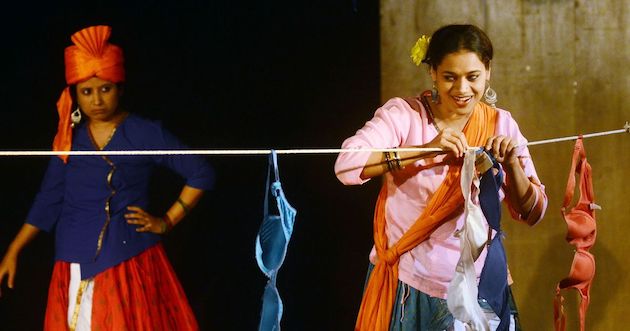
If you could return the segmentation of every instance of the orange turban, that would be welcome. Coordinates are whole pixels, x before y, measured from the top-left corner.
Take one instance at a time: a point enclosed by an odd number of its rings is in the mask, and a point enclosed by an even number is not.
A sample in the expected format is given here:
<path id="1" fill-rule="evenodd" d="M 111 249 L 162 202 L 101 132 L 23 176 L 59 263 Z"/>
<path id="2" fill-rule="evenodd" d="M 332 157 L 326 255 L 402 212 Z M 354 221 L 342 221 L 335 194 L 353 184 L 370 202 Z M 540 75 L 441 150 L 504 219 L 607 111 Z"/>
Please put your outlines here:
<path id="1" fill-rule="evenodd" d="M 71 39 L 74 45 L 65 48 L 65 68 L 66 84 L 71 85 L 96 77 L 115 83 L 123 82 L 125 78 L 124 62 L 123 53 L 121 48 L 108 42 L 111 32 L 111 26 L 92 26 L 79 31 L 72 35 Z M 69 87 L 65 87 L 57 103 L 59 118 L 58 129 L 53 144 L 53 151 L 70 151 L 72 143 L 72 131 L 70 113 L 71 115 L 72 100 Z M 67 163 L 68 155 L 58 156 Z"/>

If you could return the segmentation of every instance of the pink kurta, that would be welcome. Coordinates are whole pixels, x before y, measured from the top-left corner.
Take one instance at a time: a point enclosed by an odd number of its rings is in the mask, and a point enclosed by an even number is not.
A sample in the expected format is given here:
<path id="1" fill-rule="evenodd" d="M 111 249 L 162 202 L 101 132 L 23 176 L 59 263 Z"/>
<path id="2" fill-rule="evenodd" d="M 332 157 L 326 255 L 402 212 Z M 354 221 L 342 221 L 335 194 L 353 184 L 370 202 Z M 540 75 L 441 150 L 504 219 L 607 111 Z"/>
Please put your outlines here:
<path id="1" fill-rule="evenodd" d="M 463 213 L 441 225 L 426 241 L 401 256 L 399 264 L 399 279 L 418 290 L 435 297 L 446 298 L 448 285 L 453 277 L 460 252 L 459 238 L 455 237 L 456 230 L 461 228 L 464 223 Z M 386 231 L 390 244 L 397 242 L 418 218 L 426 207 L 429 200 L 445 178 L 448 170 L 448 165 L 430 166 L 442 160 L 444 156 L 439 156 L 433 159 L 424 159 L 407 166 L 401 171 L 384 175 L 388 193 L 386 204 Z M 402 98 L 392 98 L 377 110 L 373 118 L 369 121 L 353 136 L 344 141 L 342 148 L 349 149 L 408 147 L 423 145 L 434 139 L 438 133 L 436 129 L 430 122 L 428 114 L 423 107 L 420 112 L 415 110 Z M 339 180 L 346 185 L 364 184 L 367 180 L 359 178 L 371 152 L 348 152 L 339 154 L 335 166 L 335 172 Z M 527 147 L 518 149 L 521 165 L 531 181 L 541 187 L 536 192 L 536 203 L 529 215 L 538 218 L 525 220 L 531 225 L 543 218 L 547 203 L 547 198 L 538 178 Z M 508 112 L 497 108 L 498 114 L 495 135 L 503 135 L 512 138 L 519 145 L 527 142 L 520 132 L 517 124 Z M 475 263 L 478 278 L 483 266 L 486 252 L 485 249 Z M 376 253 L 373 248 L 369 260 L 375 264 Z M 513 209 L 509 208 L 513 218 L 522 219 Z M 505 196 L 504 187 L 499 193 L 501 200 Z"/>

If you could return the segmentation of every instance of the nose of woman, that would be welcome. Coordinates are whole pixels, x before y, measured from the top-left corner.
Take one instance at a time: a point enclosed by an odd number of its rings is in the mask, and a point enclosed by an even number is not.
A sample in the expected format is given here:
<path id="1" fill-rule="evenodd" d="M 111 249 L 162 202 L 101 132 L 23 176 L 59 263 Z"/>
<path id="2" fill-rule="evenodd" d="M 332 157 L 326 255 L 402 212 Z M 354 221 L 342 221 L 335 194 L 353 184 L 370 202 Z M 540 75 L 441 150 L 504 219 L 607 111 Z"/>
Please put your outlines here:
<path id="1" fill-rule="evenodd" d="M 470 90 L 470 84 L 466 78 L 462 77 L 454 81 L 453 88 L 454 91 L 462 93 L 467 92 Z"/>
<path id="2" fill-rule="evenodd" d="M 93 105 L 101 105 L 103 102 L 103 98 L 100 91 L 96 90 L 92 95 L 92 100 L 91 100 Z"/>

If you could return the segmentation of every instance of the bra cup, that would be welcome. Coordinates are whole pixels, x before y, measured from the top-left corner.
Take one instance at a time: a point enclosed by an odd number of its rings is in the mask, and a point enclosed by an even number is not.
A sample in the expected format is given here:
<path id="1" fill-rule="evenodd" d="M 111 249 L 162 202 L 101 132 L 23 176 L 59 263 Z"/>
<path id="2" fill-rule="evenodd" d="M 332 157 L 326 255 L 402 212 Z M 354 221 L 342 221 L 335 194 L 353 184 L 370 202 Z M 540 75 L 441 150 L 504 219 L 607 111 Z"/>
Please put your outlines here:
<path id="1" fill-rule="evenodd" d="M 563 214 L 568 227 L 566 238 L 567 241 L 578 248 L 588 249 L 594 245 L 596 237 L 596 222 L 590 214 L 581 209 L 573 208 L 570 212 Z"/>
<path id="2" fill-rule="evenodd" d="M 595 258 L 588 250 L 594 245 L 596 237 L 596 227 L 595 214 L 591 207 L 595 208 L 594 201 L 595 197 L 592 185 L 592 170 L 586 159 L 586 154 L 582 141 L 581 134 L 575 144 L 572 161 L 561 211 L 568 228 L 566 240 L 577 248 L 574 256 L 569 275 L 558 283 L 556 290 L 556 297 L 554 301 L 554 323 L 556 331 L 566 330 L 566 316 L 564 312 L 563 301 L 564 299 L 560 291 L 564 289 L 576 289 L 582 298 L 578 308 L 580 325 L 580 330 L 585 330 L 586 313 L 590 302 L 590 288 L 595 275 Z M 569 209 L 570 202 L 573 198 L 576 182 L 576 176 L 579 180 L 579 198 L 575 207 Z"/>
<path id="3" fill-rule="evenodd" d="M 568 277 L 559 282 L 560 289 L 574 288 L 579 289 L 587 288 L 591 283 L 595 274 L 595 260 L 592 254 L 584 250 L 577 250 L 575 253 L 570 272 Z M 587 296 L 588 296 L 588 293 L 582 293 Z"/>

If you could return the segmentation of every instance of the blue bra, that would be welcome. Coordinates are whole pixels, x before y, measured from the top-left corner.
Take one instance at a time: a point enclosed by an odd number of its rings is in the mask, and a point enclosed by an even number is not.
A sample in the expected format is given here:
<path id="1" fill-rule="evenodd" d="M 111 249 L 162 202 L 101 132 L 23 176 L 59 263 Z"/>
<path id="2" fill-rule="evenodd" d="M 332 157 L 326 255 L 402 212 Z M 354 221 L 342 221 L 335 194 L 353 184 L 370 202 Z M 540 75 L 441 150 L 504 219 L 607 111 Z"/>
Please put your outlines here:
<path id="1" fill-rule="evenodd" d="M 255 242 L 256 258 L 259 268 L 269 279 L 263 295 L 263 301 L 259 331 L 273 331 L 280 330 L 280 322 L 283 310 L 283 305 L 276 286 L 276 277 L 287 253 L 287 248 L 293 229 L 296 214 L 296 210 L 290 205 L 285 196 L 280 183 L 276 150 L 271 150 L 269 161 L 265 191 L 263 219 Z M 269 215 L 269 190 L 276 199 L 278 215 Z M 272 166 L 274 171 L 275 179 L 270 186 L 270 177 Z"/>
<path id="2" fill-rule="evenodd" d="M 495 235 L 489 243 L 487 247 L 487 254 L 484 266 L 481 273 L 478 288 L 479 297 L 487 302 L 500 319 L 500 323 L 497 328 L 498 331 L 508 330 L 510 325 L 510 311 L 508 302 L 507 261 L 505 252 L 502 240 L 504 235 L 501 229 L 500 221 L 501 219 L 501 204 L 499 198 L 498 192 L 504 180 L 502 170 L 500 165 L 493 156 L 489 154 L 493 166 L 483 174 L 480 180 L 480 186 L 479 199 L 482 210 L 491 229 L 496 231 Z M 493 176 L 493 169 L 498 170 L 497 174 Z"/>

